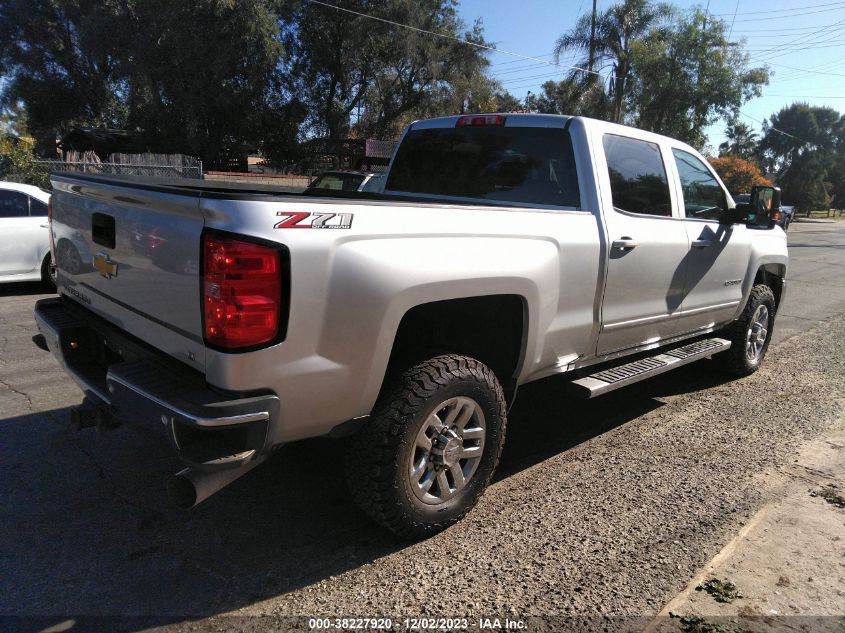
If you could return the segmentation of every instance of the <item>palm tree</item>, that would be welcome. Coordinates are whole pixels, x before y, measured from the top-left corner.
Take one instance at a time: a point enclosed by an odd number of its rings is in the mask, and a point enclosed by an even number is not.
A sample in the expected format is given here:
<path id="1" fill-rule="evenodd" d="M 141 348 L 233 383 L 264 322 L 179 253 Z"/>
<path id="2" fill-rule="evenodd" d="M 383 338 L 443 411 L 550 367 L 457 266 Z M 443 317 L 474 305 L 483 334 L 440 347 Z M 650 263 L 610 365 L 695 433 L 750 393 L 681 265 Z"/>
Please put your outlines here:
<path id="1" fill-rule="evenodd" d="M 621 123 L 624 115 L 623 106 L 628 86 L 627 82 L 632 69 L 631 44 L 642 37 L 661 20 L 671 14 L 671 6 L 661 3 L 651 3 L 647 0 L 624 0 L 621 4 L 614 5 L 595 17 L 595 36 L 591 37 L 593 29 L 592 16 L 587 13 L 579 17 L 573 29 L 561 36 L 557 41 L 554 53 L 558 62 L 562 54 L 568 51 L 587 53 L 587 57 L 579 62 L 577 66 L 592 70 L 584 80 L 585 85 L 596 82 L 602 70 L 610 69 L 608 93 L 612 103 L 610 117 L 613 122 Z M 584 72 L 576 69 L 573 74 Z"/>
<path id="2" fill-rule="evenodd" d="M 730 121 L 725 132 L 726 141 L 719 145 L 719 150 L 720 154 L 730 154 L 735 155 L 747 160 L 752 157 L 758 145 L 757 136 L 748 125 L 738 121 Z"/>

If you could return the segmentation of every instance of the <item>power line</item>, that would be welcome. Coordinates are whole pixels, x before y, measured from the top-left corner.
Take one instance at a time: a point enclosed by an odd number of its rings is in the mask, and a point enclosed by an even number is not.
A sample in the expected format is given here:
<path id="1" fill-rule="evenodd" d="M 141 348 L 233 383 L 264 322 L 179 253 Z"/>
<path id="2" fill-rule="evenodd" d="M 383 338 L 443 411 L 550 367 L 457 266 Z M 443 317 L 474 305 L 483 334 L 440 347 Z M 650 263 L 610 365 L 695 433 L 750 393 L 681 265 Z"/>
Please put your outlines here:
<path id="1" fill-rule="evenodd" d="M 765 96 L 772 97 L 779 97 L 799 99 L 845 99 L 845 95 L 836 96 L 832 95 L 798 95 L 780 94 L 770 93 Z"/>
<path id="2" fill-rule="evenodd" d="M 729 32 L 728 37 L 727 39 L 730 40 L 733 31 L 734 25 L 736 19 L 737 11 L 739 7 L 740 0 L 737 0 L 731 23 Z"/>
<path id="3" fill-rule="evenodd" d="M 816 11 L 805 11 L 796 9 L 797 12 L 789 15 L 765 17 L 759 18 L 749 18 L 736 20 L 736 22 L 755 22 L 777 20 L 788 19 L 790 18 L 823 13 L 828 13 L 834 11 L 839 11 L 845 9 L 845 6 L 829 9 L 823 9 Z"/>
<path id="4" fill-rule="evenodd" d="M 787 8 L 785 9 L 776 9 L 761 11 L 753 11 L 736 13 L 736 9 L 733 15 L 752 15 L 772 13 L 776 13 L 793 12 L 799 10 L 795 8 Z M 843 0 L 839 0 L 838 2 L 804 6 L 799 9 L 801 10 L 824 7 L 830 7 L 836 5 L 841 5 L 845 6 L 845 2 Z M 724 13 L 720 14 L 711 14 L 717 16 L 727 16 L 732 14 L 730 13 Z"/>
<path id="5" fill-rule="evenodd" d="M 845 77 L 845 73 L 840 73 L 825 71 L 816 70 L 809 68 L 801 68 L 775 63 L 770 64 L 772 65 L 781 67 L 800 72 L 801 74 L 806 73 L 818 74 Z M 840 62 L 836 62 L 837 66 Z"/>
<path id="6" fill-rule="evenodd" d="M 783 135 L 803 142 L 808 143 L 809 141 L 786 132 L 778 129 L 763 121 L 745 113 L 738 109 L 739 114 L 759 123 L 762 125 L 766 125 L 768 130 L 772 130 Z"/>
<path id="7" fill-rule="evenodd" d="M 789 45 L 794 44 L 802 40 L 806 40 L 807 37 L 819 36 L 828 31 L 845 22 L 845 18 L 818 30 L 813 33 L 801 35 L 785 43 L 779 47 L 772 47 L 769 51 L 784 51 Z M 778 54 L 764 56 L 763 61 L 780 57 L 791 52 L 787 50 L 786 52 L 781 52 Z"/>
<path id="8" fill-rule="evenodd" d="M 496 77 L 500 77 L 510 75 L 512 75 L 524 72 L 537 71 L 544 67 L 540 66 L 536 64 L 528 64 L 528 65 L 517 67 L 512 68 L 502 71 L 497 71 L 495 74 Z"/>
<path id="9" fill-rule="evenodd" d="M 774 62 L 767 62 L 768 65 L 787 68 L 782 74 L 777 70 L 775 74 L 778 83 L 785 83 L 801 79 L 806 80 L 808 74 L 839 76 L 844 76 L 839 73 L 833 72 L 833 68 L 839 69 L 845 61 L 845 58 L 835 58 L 824 63 L 804 68 L 800 68 L 792 66 L 787 66 Z"/>
<path id="10" fill-rule="evenodd" d="M 737 30 L 736 33 L 740 36 L 746 36 L 750 35 L 752 37 L 776 35 L 781 35 L 789 33 L 807 32 L 811 32 L 825 26 L 818 24 L 799 27 L 788 27 L 776 29 L 766 29 L 764 34 L 760 34 L 759 29 L 747 30 Z"/>
<path id="11" fill-rule="evenodd" d="M 794 47 L 780 46 L 761 48 L 749 48 L 743 49 L 747 52 L 754 53 L 772 53 L 774 52 L 787 54 L 804 50 L 815 50 L 825 48 L 830 48 L 840 46 L 845 42 L 845 38 L 837 39 L 826 39 L 822 38 L 820 39 L 798 43 Z"/>
<path id="12" fill-rule="evenodd" d="M 492 63 L 490 66 L 501 66 L 519 63 L 525 61 L 521 59 L 508 60 L 510 61 Z M 543 54 L 537 54 L 532 57 L 542 58 L 545 57 L 550 57 L 554 56 L 554 52 Z"/>
<path id="13" fill-rule="evenodd" d="M 542 59 L 474 42 L 449 34 L 435 32 L 386 19 L 370 15 L 323 2 L 319 0 L 307 0 L 307 2 L 340 11 L 388 24 L 413 31 L 459 42 L 480 49 L 507 55 L 548 65 L 557 67 L 560 65 Z M 600 73 L 575 66 L 566 66 L 566 68 L 582 72 L 600 75 Z"/>

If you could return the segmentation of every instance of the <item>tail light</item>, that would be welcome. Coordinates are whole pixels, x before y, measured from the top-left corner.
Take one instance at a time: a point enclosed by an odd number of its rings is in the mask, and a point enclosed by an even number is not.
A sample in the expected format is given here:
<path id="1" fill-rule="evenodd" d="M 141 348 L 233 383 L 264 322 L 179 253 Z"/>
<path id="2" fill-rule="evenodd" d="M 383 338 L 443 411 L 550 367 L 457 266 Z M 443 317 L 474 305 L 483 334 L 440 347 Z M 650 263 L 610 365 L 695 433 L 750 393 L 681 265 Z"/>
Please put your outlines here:
<path id="1" fill-rule="evenodd" d="M 502 126 L 505 124 L 506 116 L 495 114 L 497 115 L 475 115 L 463 116 L 458 119 L 456 123 L 456 127 L 475 126 Z"/>
<path id="2" fill-rule="evenodd" d="M 287 297 L 282 287 L 283 252 L 281 248 L 208 233 L 203 235 L 203 320 L 204 338 L 208 345 L 226 350 L 244 349 L 275 342 L 283 337 L 286 324 L 286 312 L 283 317 L 283 297 Z"/>

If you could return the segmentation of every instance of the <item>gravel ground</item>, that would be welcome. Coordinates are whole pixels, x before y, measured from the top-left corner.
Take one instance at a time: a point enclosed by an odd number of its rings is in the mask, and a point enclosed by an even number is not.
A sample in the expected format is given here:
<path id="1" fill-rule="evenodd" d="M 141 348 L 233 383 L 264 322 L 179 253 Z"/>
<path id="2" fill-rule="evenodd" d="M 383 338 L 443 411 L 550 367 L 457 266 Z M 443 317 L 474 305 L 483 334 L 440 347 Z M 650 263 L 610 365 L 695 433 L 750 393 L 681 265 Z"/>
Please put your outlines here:
<path id="1" fill-rule="evenodd" d="M 74 616 L 138 616 L 92 627 L 101 630 L 139 630 L 157 622 L 173 630 L 248 630 L 252 621 L 231 615 L 520 617 L 557 615 L 638 617 L 655 615 L 778 489 L 768 485 L 768 475 L 789 464 L 803 444 L 821 435 L 842 415 L 845 402 L 845 320 L 830 317 L 844 313 L 845 229 L 798 223 L 789 237 L 804 246 L 796 250 L 794 271 L 808 281 L 793 280 L 784 312 L 789 338 L 772 347 L 762 370 L 746 380 L 726 381 L 707 360 L 587 403 L 565 398 L 559 378 L 525 386 L 510 419 L 509 438 L 497 480 L 474 511 L 460 524 L 425 542 L 407 545 L 372 524 L 351 504 L 343 488 L 339 444 L 320 440 L 287 446 L 277 456 L 189 513 L 167 506 L 163 483 L 179 468 L 158 428 L 124 428 L 102 435 L 68 429 L 68 406 L 79 402 L 79 393 L 48 354 L 33 345 L 32 303 L 42 290 L 27 285 L 0 293 L 0 408 L 4 435 L 0 448 L 0 479 L 5 496 L 0 512 L 0 616 L 43 616 L 43 620 L 4 620 L 0 628 L 30 630 Z"/>

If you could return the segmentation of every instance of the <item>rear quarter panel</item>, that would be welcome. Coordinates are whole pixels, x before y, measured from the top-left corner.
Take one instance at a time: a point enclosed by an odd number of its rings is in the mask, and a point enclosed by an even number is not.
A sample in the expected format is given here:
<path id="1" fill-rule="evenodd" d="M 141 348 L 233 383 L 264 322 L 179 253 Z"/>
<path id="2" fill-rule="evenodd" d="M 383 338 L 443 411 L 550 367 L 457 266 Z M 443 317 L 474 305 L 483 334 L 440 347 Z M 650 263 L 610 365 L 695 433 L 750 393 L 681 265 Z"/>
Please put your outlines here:
<path id="1" fill-rule="evenodd" d="M 201 203 L 207 226 L 285 243 L 291 253 L 291 305 L 287 339 L 279 345 L 242 355 L 207 351 L 206 377 L 211 384 L 230 389 L 272 388 L 280 397 L 283 415 L 275 440 L 286 441 L 323 434 L 341 422 L 370 413 L 378 395 L 399 323 L 409 308 L 433 301 L 496 294 L 521 295 L 528 307 L 525 359 L 519 378 L 521 382 L 557 366 L 561 358 L 570 358 L 589 353 L 596 340 L 595 306 L 602 242 L 597 214 L 584 211 L 527 210 L 518 208 L 422 205 L 313 199 L 275 201 L 205 200 Z M 296 212 L 353 214 L 350 229 L 274 229 L 282 213 Z"/>

